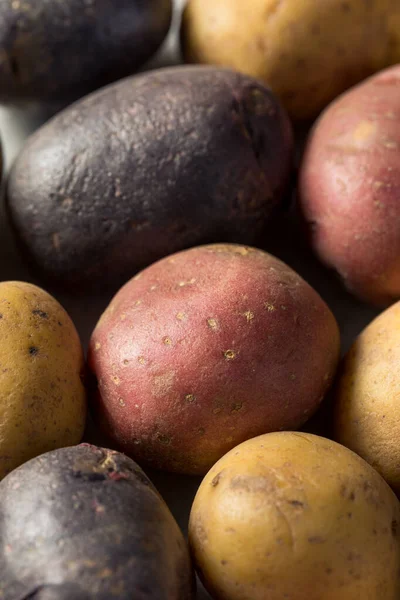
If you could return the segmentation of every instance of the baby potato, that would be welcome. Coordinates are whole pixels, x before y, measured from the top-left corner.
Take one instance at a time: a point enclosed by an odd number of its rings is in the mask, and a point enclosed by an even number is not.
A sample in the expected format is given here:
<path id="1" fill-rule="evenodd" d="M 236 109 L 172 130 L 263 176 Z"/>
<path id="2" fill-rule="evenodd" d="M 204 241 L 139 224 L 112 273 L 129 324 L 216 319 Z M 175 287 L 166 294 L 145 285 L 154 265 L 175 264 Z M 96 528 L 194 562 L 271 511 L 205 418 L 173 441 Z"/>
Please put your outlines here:
<path id="1" fill-rule="evenodd" d="M 390 64 L 390 50 L 393 40 L 394 23 L 389 24 L 389 18 L 400 11 L 394 5 L 397 0 L 327 0 L 320 2 L 309 0 L 189 0 L 183 17 L 182 32 L 183 53 L 187 62 L 204 63 L 230 67 L 265 81 L 280 98 L 292 117 L 296 119 L 314 118 L 328 103 L 345 90 L 366 77 Z"/>
<path id="2" fill-rule="evenodd" d="M 293 147 L 292 129 L 288 116 L 270 90 L 254 79 L 225 69 L 181 66 L 147 72 L 119 82 L 85 98 L 60 113 L 33 134 L 17 159 L 8 179 L 7 202 L 11 222 L 21 247 L 42 276 L 65 287 L 77 289 L 110 286 L 115 290 L 141 269 L 167 255 L 198 244 L 214 242 L 230 242 L 252 244 L 263 238 L 270 220 L 279 211 L 290 187 Z"/>
<path id="3" fill-rule="evenodd" d="M 169 30 L 172 13 L 172 0 L 0 0 L 0 102 L 43 101 L 65 104 L 95 89 L 133 73 L 155 53 Z"/>
<path id="4" fill-rule="evenodd" d="M 372 465 L 386 480 L 399 495 L 400 493 L 400 422 L 398 408 L 400 393 L 400 303 L 398 302 L 381 314 L 366 327 L 356 340 L 344 360 L 342 371 L 336 391 L 335 416 L 335 425 L 336 439 L 356 452 Z"/>
<path id="5" fill-rule="evenodd" d="M 78 334 L 70 318 L 58 302 L 42 289 L 28 283 L 9 281 L 0 284 L 0 478 L 27 460 L 49 450 L 78 443 L 83 435 L 86 413 L 86 394 L 83 382 L 84 368 L 84 357 Z"/>
<path id="6" fill-rule="evenodd" d="M 58 449 L 35 458 L 14 471 L 0 483 L 0 599 L 9 600 L 192 600 L 194 595 L 194 579 L 188 550 L 182 534 L 167 506 L 143 471 L 129 458 L 116 452 L 86 444 Z"/>
<path id="7" fill-rule="evenodd" d="M 278 432 L 257 437 L 233 449 L 218 462 L 205 477 L 194 500 L 189 522 L 189 539 L 196 566 L 201 578 L 215 600 L 383 600 L 398 600 L 400 592 L 400 506 L 398 500 L 380 475 L 362 459 L 341 445 L 315 435 L 291 432 Z"/>
<path id="8" fill-rule="evenodd" d="M 300 172 L 299 185 L 299 202 L 302 215 L 307 225 L 313 248 L 323 262 L 337 271 L 349 290 L 364 300 L 377 305 L 386 305 L 400 298 L 400 161 L 400 64 L 378 74 L 349 91 L 327 108 L 316 124 L 308 140 Z"/>
<path id="9" fill-rule="evenodd" d="M 90 368 L 98 382 L 98 394 L 93 400 L 93 409 L 96 420 L 119 448 L 142 463 L 158 468 L 190 474 L 203 474 L 226 452 L 242 441 L 268 431 L 301 426 L 318 407 L 331 383 L 337 364 L 339 349 L 339 332 L 334 316 L 315 290 L 288 266 L 265 252 L 245 246 L 219 244 L 194 248 L 163 259 L 142 272 L 119 291 L 98 323 L 91 337 L 88 360 Z"/>

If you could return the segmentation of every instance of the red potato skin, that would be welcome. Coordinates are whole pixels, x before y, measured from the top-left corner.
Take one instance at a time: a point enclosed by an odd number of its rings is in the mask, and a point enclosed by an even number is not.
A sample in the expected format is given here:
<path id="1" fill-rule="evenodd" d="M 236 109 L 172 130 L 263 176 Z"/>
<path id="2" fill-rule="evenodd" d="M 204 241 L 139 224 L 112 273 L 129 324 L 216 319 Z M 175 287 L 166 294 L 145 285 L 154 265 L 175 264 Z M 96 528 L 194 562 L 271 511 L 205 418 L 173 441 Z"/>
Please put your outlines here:
<path id="1" fill-rule="evenodd" d="M 339 331 L 333 315 L 318 294 L 294 271 L 271 255 L 249 247 L 221 244 L 190 249 L 159 261 L 128 282 L 115 297 L 97 325 L 90 342 L 89 367 L 98 379 L 98 390 L 93 401 L 95 419 L 118 447 L 141 462 L 152 467 L 190 474 L 203 474 L 226 452 L 243 441 L 261 433 L 300 427 L 317 408 L 332 381 L 339 355 Z"/>
<path id="2" fill-rule="evenodd" d="M 400 297 L 400 64 L 382 72 L 349 91 L 328 107 L 317 122 L 308 141 L 301 168 L 299 187 L 300 208 L 308 227 L 313 247 L 321 260 L 339 273 L 348 289 L 365 301 L 382 306 L 389 304 Z"/>

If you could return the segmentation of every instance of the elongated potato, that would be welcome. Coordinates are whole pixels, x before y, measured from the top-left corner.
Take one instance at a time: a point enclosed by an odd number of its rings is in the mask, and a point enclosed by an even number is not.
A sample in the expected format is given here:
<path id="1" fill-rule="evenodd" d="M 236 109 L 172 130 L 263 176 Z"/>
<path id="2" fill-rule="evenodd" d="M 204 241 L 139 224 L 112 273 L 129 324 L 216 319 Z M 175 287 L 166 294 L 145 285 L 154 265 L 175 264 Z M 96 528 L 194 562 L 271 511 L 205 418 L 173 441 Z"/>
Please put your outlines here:
<path id="1" fill-rule="evenodd" d="M 317 123 L 308 141 L 300 173 L 299 192 L 300 208 L 308 226 L 312 245 L 323 262 L 337 271 L 348 288 L 364 300 L 382 306 L 400 298 L 400 205 L 398 201 L 400 188 L 400 66 L 395 66 L 369 79 L 342 96 L 328 108 Z"/>
<path id="2" fill-rule="evenodd" d="M 75 447 L 55 450 L 32 460 L 10 474 L 0 483 L 0 598 L 7 600 L 25 599 L 40 600 L 191 600 L 193 596 L 193 579 L 188 551 L 183 536 L 166 505 L 142 470 L 132 460 L 116 452 L 85 444 Z"/>
<path id="3" fill-rule="evenodd" d="M 98 394 L 93 400 L 93 409 L 97 420 L 118 446 L 139 461 L 158 468 L 187 473 L 203 473 L 227 451 L 242 441 L 264 432 L 301 426 L 322 401 L 334 375 L 339 353 L 339 331 L 334 317 L 319 295 L 298 275 L 282 262 L 270 255 L 250 247 L 221 244 L 194 248 L 166 258 L 151 266 L 125 285 L 117 294 L 100 320 L 91 337 L 88 360 L 90 368 L 98 381 Z"/>
<path id="4" fill-rule="evenodd" d="M 400 592 L 400 504 L 390 488 L 374 469 L 354 453 L 336 443 L 314 435 L 282 432 L 260 436 L 241 444 L 222 458 L 205 477 L 194 501 L 190 517 L 189 536 L 196 567 L 203 581 L 215 600 L 359 600 L 398 600 Z"/>
<path id="5" fill-rule="evenodd" d="M 223 69 L 178 67 L 148 73 L 126 80 L 90 96 L 61 113 L 32 136 L 13 167 L 8 183 L 8 205 L 12 223 L 23 248 L 40 273 L 65 287 L 88 288 L 120 285 L 142 268 L 171 253 L 198 243 L 225 242 L 254 243 L 263 236 L 267 225 L 284 198 L 288 188 L 292 163 L 292 133 L 288 117 L 270 91 L 254 79 Z"/>

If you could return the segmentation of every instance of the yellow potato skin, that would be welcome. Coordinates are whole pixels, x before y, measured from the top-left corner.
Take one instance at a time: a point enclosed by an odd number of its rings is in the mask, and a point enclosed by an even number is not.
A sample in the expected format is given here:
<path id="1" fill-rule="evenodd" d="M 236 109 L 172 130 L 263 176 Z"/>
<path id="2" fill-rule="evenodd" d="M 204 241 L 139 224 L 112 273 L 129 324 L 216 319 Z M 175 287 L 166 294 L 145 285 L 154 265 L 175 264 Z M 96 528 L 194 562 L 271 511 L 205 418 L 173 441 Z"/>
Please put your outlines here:
<path id="1" fill-rule="evenodd" d="M 377 469 L 398 494 L 400 494 L 400 423 L 399 410 L 400 388 L 400 301 L 382 313 L 368 325 L 355 341 L 344 360 L 336 391 L 335 416 L 335 436 L 338 441 L 356 452 Z"/>
<path id="2" fill-rule="evenodd" d="M 36 286 L 21 282 L 1 282 L 0 287 L 0 479 L 24 462 L 40 454 L 56 448 L 73 445 L 79 442 L 83 434 L 86 415 L 86 394 L 82 379 L 84 371 L 84 357 L 79 337 L 71 320 L 59 303 L 50 295 Z"/>
<path id="3" fill-rule="evenodd" d="M 332 100 L 346 89 L 394 61 L 393 34 L 396 26 L 395 19 L 400 10 L 396 0 L 325 0 L 190 0 L 183 15 L 182 36 L 183 55 L 188 62 L 213 64 L 230 67 L 258 78 L 267 83 L 280 98 L 292 117 L 297 120 L 313 118 Z"/>
<path id="4" fill-rule="evenodd" d="M 196 565 L 206 586 L 216 600 L 383 600 L 398 600 L 400 591 L 399 567 L 400 563 L 400 543 L 399 502 L 384 480 L 361 458 L 336 443 L 314 435 L 294 432 L 279 432 L 264 435 L 243 443 L 224 456 L 209 472 L 201 484 L 192 508 L 189 527 L 190 544 Z"/>

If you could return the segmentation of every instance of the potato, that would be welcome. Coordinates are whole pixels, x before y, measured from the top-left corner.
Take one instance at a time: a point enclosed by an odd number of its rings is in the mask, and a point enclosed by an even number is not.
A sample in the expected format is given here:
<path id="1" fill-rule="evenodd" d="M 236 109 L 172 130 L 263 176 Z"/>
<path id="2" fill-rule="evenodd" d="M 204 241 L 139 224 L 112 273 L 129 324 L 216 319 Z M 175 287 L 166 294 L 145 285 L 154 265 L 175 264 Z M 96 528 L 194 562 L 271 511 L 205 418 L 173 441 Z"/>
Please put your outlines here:
<path id="1" fill-rule="evenodd" d="M 345 358 L 335 394 L 335 435 L 336 439 L 356 452 L 377 469 L 395 491 L 400 495 L 400 422 L 398 412 L 398 401 L 400 394 L 400 303 L 397 303 L 381 314 L 366 327 L 356 340 Z"/>
<path id="2" fill-rule="evenodd" d="M 382 72 L 345 94 L 328 108 L 317 123 L 308 141 L 300 174 L 299 191 L 301 211 L 308 226 L 313 246 L 320 259 L 339 273 L 349 290 L 368 302 L 385 305 L 400 297 L 400 207 L 398 200 L 400 189 L 400 94 L 400 65 Z"/>
<path id="3" fill-rule="evenodd" d="M 228 241 L 251 243 L 263 235 L 266 224 L 284 196 L 291 170 L 292 134 L 288 118 L 269 91 L 253 79 L 228 71 L 211 68 L 178 67 L 149 73 L 124 81 L 93 95 L 63 112 L 32 137 L 13 168 L 8 189 L 8 200 L 11 218 L 20 240 L 34 263 L 52 280 L 75 288 L 123 284 L 140 269 L 171 253 L 198 243 Z"/>
<path id="4" fill-rule="evenodd" d="M 0 597 L 9 600 L 25 599 L 46 600 L 186 600 L 193 598 L 193 581 L 189 556 L 183 536 L 166 505 L 142 470 L 130 459 L 118 453 L 85 444 L 77 447 L 56 450 L 34 459 L 16 470 L 0 483 Z"/>
<path id="5" fill-rule="evenodd" d="M 301 426 L 318 406 L 329 386 L 335 371 L 339 349 L 339 331 L 333 315 L 318 294 L 298 275 L 282 262 L 270 255 L 250 247 L 218 244 L 190 249 L 156 263 L 127 283 L 114 298 L 92 334 L 88 357 L 89 367 L 98 380 L 98 392 L 93 404 L 95 419 L 118 447 L 141 462 L 157 468 L 191 474 L 203 474 L 227 451 L 244 440 L 264 432 Z"/>
<path id="6" fill-rule="evenodd" d="M 319 2 L 312 0 L 246 0 L 189 0 L 183 17 L 182 32 L 182 44 L 184 57 L 188 62 L 205 63 L 231 67 L 265 81 L 280 98 L 292 117 L 299 120 L 314 118 L 328 103 L 345 90 L 374 72 L 390 64 L 389 51 L 391 41 L 390 28 L 388 20 L 395 10 L 395 0 L 326 0 Z"/>
<path id="7" fill-rule="evenodd" d="M 67 103 L 71 99 L 81 96 L 94 89 L 132 73 L 139 67 L 155 52 L 167 33 L 171 22 L 172 6 L 171 0 L 92 0 L 88 1 L 76 0 L 22 0 L 0 0 L 0 102 L 15 102 L 36 100 Z"/>
<path id="8" fill-rule="evenodd" d="M 223 457 L 211 470 L 202 482 L 192 508 L 189 527 L 189 536 L 196 567 L 203 581 L 215 600 L 351 600 L 398 600 L 400 592 L 400 513 L 399 502 L 381 477 L 367 463 L 347 449 L 322 437 L 304 433 L 280 432 L 265 435 L 243 443 Z"/>
<path id="9" fill-rule="evenodd" d="M 84 361 L 83 352 L 77 332 L 70 318 L 58 302 L 46 292 L 26 282 L 0 282 L 0 479 L 22 463 L 39 454 L 60 447 L 78 443 L 83 435 L 86 413 L 86 394 L 84 386 Z"/>

